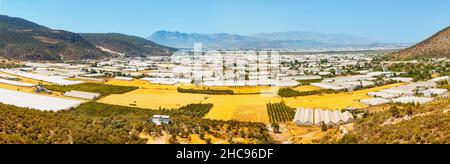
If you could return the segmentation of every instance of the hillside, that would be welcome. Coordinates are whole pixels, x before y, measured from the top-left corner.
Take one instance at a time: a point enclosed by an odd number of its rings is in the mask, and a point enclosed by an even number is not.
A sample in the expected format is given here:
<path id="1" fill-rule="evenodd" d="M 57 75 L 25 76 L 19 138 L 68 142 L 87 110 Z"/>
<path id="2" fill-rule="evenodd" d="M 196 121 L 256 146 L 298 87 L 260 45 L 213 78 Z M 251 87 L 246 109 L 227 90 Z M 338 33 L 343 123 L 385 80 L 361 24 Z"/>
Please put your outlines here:
<path id="1" fill-rule="evenodd" d="M 126 35 L 122 34 L 114 33 L 106 33 L 102 34 L 94 33 L 86 33 L 80 35 L 94 45 L 112 51 L 129 56 L 137 57 L 138 56 L 160 56 L 171 55 L 176 49 L 160 45 L 140 37 Z"/>
<path id="2" fill-rule="evenodd" d="M 35 60 L 56 61 L 86 59 L 96 59 L 106 57 L 110 54 L 101 51 L 78 34 L 61 30 L 54 30 L 20 18 L 16 18 L 2 15 L 0 17 L 0 56 L 11 59 L 22 60 Z"/>
<path id="3" fill-rule="evenodd" d="M 447 27 L 447 28 L 441 31 L 429 38 L 424 41 L 413 46 L 407 49 L 401 51 L 397 53 L 392 54 L 393 57 L 400 59 L 422 58 L 444 57 L 450 58 L 450 27 Z"/>
<path id="4" fill-rule="evenodd" d="M 148 39 L 160 44 L 181 48 L 192 48 L 195 42 L 199 42 L 203 43 L 204 48 L 213 49 L 303 49 L 326 48 L 363 48 L 386 47 L 396 47 L 401 45 L 399 44 L 393 44 L 379 43 L 366 38 L 344 34 L 324 34 L 308 32 L 291 32 L 269 33 L 263 33 L 252 35 L 241 35 L 222 33 L 212 34 L 190 33 L 192 34 L 166 31 L 158 31 L 148 38 Z"/>

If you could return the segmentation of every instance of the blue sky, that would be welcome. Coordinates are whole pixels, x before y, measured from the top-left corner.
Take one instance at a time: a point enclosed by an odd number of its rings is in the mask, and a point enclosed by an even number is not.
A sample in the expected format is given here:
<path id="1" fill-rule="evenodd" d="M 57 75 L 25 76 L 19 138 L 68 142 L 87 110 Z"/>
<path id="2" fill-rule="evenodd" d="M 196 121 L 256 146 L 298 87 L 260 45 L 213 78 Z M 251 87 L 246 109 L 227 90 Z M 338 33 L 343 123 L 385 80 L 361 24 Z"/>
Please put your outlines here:
<path id="1" fill-rule="evenodd" d="M 1 14 L 24 18 L 49 27 L 77 32 L 117 32 L 146 37 L 159 30 L 207 33 L 215 33 L 219 32 L 241 34 L 252 34 L 262 32 L 306 31 L 325 33 L 344 33 L 367 37 L 382 41 L 393 42 L 417 42 L 450 25 L 450 0 L 444 0 L 0 0 L 3 1 L 0 10 Z"/>

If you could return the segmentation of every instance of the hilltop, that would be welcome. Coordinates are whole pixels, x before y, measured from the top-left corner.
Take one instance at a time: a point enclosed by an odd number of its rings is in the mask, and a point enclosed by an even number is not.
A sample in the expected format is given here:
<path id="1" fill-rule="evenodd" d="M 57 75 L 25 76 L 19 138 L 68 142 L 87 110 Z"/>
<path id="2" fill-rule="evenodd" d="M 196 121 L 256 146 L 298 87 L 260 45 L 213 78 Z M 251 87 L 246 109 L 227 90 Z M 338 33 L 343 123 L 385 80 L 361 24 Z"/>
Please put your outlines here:
<path id="1" fill-rule="evenodd" d="M 62 30 L 55 30 L 21 18 L 10 17 L 5 15 L 0 15 L 0 57 L 17 60 L 28 61 L 71 61 L 87 59 L 99 59 L 115 57 L 119 55 L 134 56 L 148 56 L 171 55 L 176 49 L 160 45 L 142 38 L 120 34 L 113 33 L 107 34 L 80 34 Z"/>
<path id="2" fill-rule="evenodd" d="M 399 59 L 425 58 L 444 57 L 450 58 L 450 27 L 448 27 L 443 30 L 437 33 L 424 41 L 417 44 L 411 47 L 396 53 L 390 55 L 392 56 Z"/>
<path id="3" fill-rule="evenodd" d="M 16 18 L 2 15 L 0 17 L 0 56 L 11 59 L 22 60 L 33 60 L 56 61 L 87 59 L 96 59 L 109 56 L 109 54 L 101 51 L 78 34 L 61 30 L 54 30 L 38 24 L 20 18 Z"/>

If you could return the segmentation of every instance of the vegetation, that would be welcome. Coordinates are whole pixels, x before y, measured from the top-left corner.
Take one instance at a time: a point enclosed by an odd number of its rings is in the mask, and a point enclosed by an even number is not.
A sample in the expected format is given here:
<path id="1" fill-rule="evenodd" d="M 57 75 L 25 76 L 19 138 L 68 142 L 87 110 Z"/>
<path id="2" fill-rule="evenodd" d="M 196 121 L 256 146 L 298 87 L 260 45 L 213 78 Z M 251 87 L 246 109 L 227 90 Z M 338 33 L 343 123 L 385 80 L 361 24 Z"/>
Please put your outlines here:
<path id="1" fill-rule="evenodd" d="M 268 113 L 269 117 L 271 123 L 284 123 L 293 121 L 293 120 L 295 116 L 295 109 L 293 108 L 288 107 L 285 103 L 281 102 L 283 103 L 277 103 L 273 104 L 271 103 L 267 104 Z"/>
<path id="2" fill-rule="evenodd" d="M 8 69 L 21 67 L 23 65 L 21 65 L 14 63 L 2 61 L 1 63 L 0 61 L 0 69 Z"/>
<path id="3" fill-rule="evenodd" d="M 318 83 L 322 81 L 322 79 L 316 79 L 314 80 L 298 80 L 299 83 L 303 85 L 310 85 L 312 83 Z"/>
<path id="4" fill-rule="evenodd" d="M 162 136 L 165 133 L 171 135 L 171 143 L 178 143 L 180 139 L 187 138 L 194 134 L 202 136 L 208 135 L 226 140 L 233 138 L 242 138 L 248 141 L 248 143 L 272 143 L 274 142 L 270 137 L 267 129 L 264 124 L 258 123 L 250 123 L 231 121 L 220 121 L 201 119 L 212 108 L 212 104 L 193 104 L 177 109 L 169 110 L 165 109 L 157 110 L 151 110 L 118 106 L 91 102 L 69 111 L 53 112 L 44 112 L 0 104 L 0 143 L 65 144 L 142 144 L 148 141 L 139 137 L 139 134 L 144 133 L 154 137 Z M 155 114 L 171 115 L 172 124 L 159 126 L 147 121 Z"/>
<path id="5" fill-rule="evenodd" d="M 322 94 L 339 93 L 339 91 L 330 90 L 326 90 L 310 91 L 305 91 L 301 92 L 294 90 L 290 88 L 282 88 L 281 90 L 280 88 L 278 95 L 281 97 L 287 98 L 292 97 L 306 96 Z"/>
<path id="6" fill-rule="evenodd" d="M 160 45 L 146 39 L 138 37 L 115 33 L 104 33 L 106 34 L 90 33 L 89 34 L 83 33 L 85 34 L 80 34 L 83 38 L 94 44 L 113 51 L 122 53 L 128 56 L 156 56 L 171 55 L 176 49 Z"/>
<path id="7" fill-rule="evenodd" d="M 23 19 L 4 16 L 0 16 L 0 31 L 3 35 L 0 39 L 0 56 L 10 59 L 25 60 L 25 61 L 32 60 L 63 61 L 64 60 L 93 59 L 98 59 L 109 55 L 103 52 L 87 41 L 78 34 L 70 32 L 58 30 L 54 30 Z"/>
<path id="8" fill-rule="evenodd" d="M 438 73 L 444 76 L 450 74 L 450 63 L 446 62 L 438 62 L 436 63 L 428 61 L 422 61 L 418 63 L 396 63 L 389 66 L 389 70 L 396 72 L 404 72 L 406 73 L 399 76 L 404 77 L 409 77 L 414 79 L 414 81 L 422 81 L 432 79 L 432 74 L 437 73 Z"/>
<path id="9" fill-rule="evenodd" d="M 73 114 L 69 112 L 56 113 L 52 112 L 41 112 L 41 111 L 25 109 L 7 105 L 0 104 L 0 144 L 8 144 L 12 143 L 17 144 L 104 144 L 108 143 L 117 144 L 140 144 L 145 143 L 145 140 L 140 139 L 137 133 L 130 133 L 134 127 L 121 118 L 119 117 L 95 117 Z"/>
<path id="10" fill-rule="evenodd" d="M 443 109 L 449 109 L 450 107 L 448 99 L 438 101 L 426 106 L 416 106 L 411 104 L 403 105 L 397 104 L 382 112 L 367 113 L 364 118 L 356 120 L 354 124 L 354 130 L 337 141 L 326 141 L 321 143 L 357 144 L 450 144 L 450 136 L 448 132 L 450 131 L 450 113 L 443 113 Z M 399 122 L 390 124 L 385 124 L 388 119 L 392 119 L 403 120 Z M 406 116 L 410 116 L 410 119 L 401 119 Z"/>
<path id="11" fill-rule="evenodd" d="M 233 95 L 235 94 L 233 90 L 214 90 L 207 88 L 209 89 L 189 89 L 177 88 L 177 91 L 180 93 L 184 93 L 199 94 L 216 95 Z"/>
<path id="12" fill-rule="evenodd" d="M 104 84 L 90 83 L 84 83 L 82 84 L 66 86 L 50 85 L 45 86 L 47 89 L 58 92 L 62 92 L 62 93 L 71 91 L 73 90 L 86 92 L 99 93 L 103 96 L 107 96 L 111 94 L 121 94 L 132 91 L 140 88 L 137 87 L 125 86 L 108 85 Z"/>

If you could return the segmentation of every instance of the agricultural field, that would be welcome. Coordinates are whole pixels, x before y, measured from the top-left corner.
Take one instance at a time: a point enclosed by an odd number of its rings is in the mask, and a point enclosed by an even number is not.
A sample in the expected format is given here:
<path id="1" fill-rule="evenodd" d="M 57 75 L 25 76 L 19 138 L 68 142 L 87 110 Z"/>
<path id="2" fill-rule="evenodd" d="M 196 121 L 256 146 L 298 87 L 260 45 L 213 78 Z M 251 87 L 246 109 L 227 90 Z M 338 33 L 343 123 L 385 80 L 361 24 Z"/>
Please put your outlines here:
<path id="1" fill-rule="evenodd" d="M 299 86 L 292 89 L 299 92 L 306 92 L 313 91 L 317 91 L 321 90 L 321 88 L 309 85 L 302 85 L 304 86 Z"/>
<path id="2" fill-rule="evenodd" d="M 152 84 L 147 81 L 141 80 L 126 81 L 118 80 L 108 80 L 105 84 L 109 85 L 124 86 L 134 87 L 138 87 L 141 89 L 148 89 L 165 90 L 177 90 L 178 86 L 166 85 Z"/>
<path id="3" fill-rule="evenodd" d="M 270 120 L 271 123 L 281 123 L 292 122 L 295 116 L 295 109 L 287 106 L 286 105 L 285 103 L 273 103 L 275 104 L 269 103 L 271 104 L 267 104 L 268 113 Z"/>
<path id="4" fill-rule="evenodd" d="M 198 87 L 188 84 L 184 84 L 176 86 L 171 86 L 151 84 L 146 81 L 135 80 L 133 81 L 125 81 L 113 80 L 106 83 L 115 85 L 140 87 L 141 89 L 122 94 L 113 94 L 99 100 L 99 102 L 109 104 L 132 107 L 137 107 L 147 109 L 174 109 L 194 103 L 208 103 L 214 105 L 210 112 L 206 115 L 205 119 L 220 120 L 232 120 L 248 122 L 253 122 L 270 123 L 271 121 L 268 111 L 268 104 L 273 104 L 285 101 L 286 107 L 295 108 L 316 108 L 337 110 L 349 107 L 364 108 L 365 106 L 359 103 L 360 100 L 370 98 L 366 95 L 370 92 L 377 91 L 402 85 L 404 84 L 394 84 L 370 89 L 347 93 L 331 94 L 325 94 L 309 96 L 303 96 L 295 98 L 281 98 L 275 95 L 251 94 L 223 95 L 211 95 L 182 93 L 178 93 L 177 87 L 203 89 L 206 87 Z M 292 89 L 297 91 L 308 92 L 320 90 L 319 88 L 311 86 L 302 86 Z M 207 87 L 215 89 L 231 89 L 235 90 L 240 89 L 242 94 L 245 87 Z M 270 87 L 249 87 L 248 94 L 251 91 L 266 89 L 270 89 Z M 286 119 L 282 119 L 281 122 L 286 122 Z"/>
<path id="5" fill-rule="evenodd" d="M 121 94 L 113 94 L 105 97 L 99 100 L 98 102 L 109 104 L 124 106 L 132 107 L 136 107 L 148 109 L 158 109 L 163 108 L 170 109 L 179 108 L 186 105 L 196 103 L 200 103 L 208 98 L 206 95 L 190 94 L 183 94 L 179 93 L 175 90 L 151 89 L 139 89 L 127 93 Z"/>
<path id="6" fill-rule="evenodd" d="M 206 118 L 218 120 L 233 120 L 249 122 L 257 122 L 268 123 L 270 122 L 269 117 L 267 113 L 267 109 L 266 105 L 269 103 L 278 103 L 282 101 L 278 97 L 274 97 L 259 95 L 226 95 L 222 96 L 212 96 L 204 102 L 214 104 L 214 106 L 211 111 L 207 114 Z"/>
<path id="7" fill-rule="evenodd" d="M 400 83 L 396 83 L 398 84 L 393 84 L 369 89 L 352 92 L 348 92 L 335 94 L 327 94 L 319 95 L 305 96 L 293 98 L 283 98 L 283 100 L 287 106 L 297 108 L 308 108 L 338 110 L 350 107 L 363 108 L 368 107 L 358 102 L 363 99 L 367 99 L 371 98 L 367 94 L 370 92 L 374 92 L 403 85 L 405 84 Z"/>

